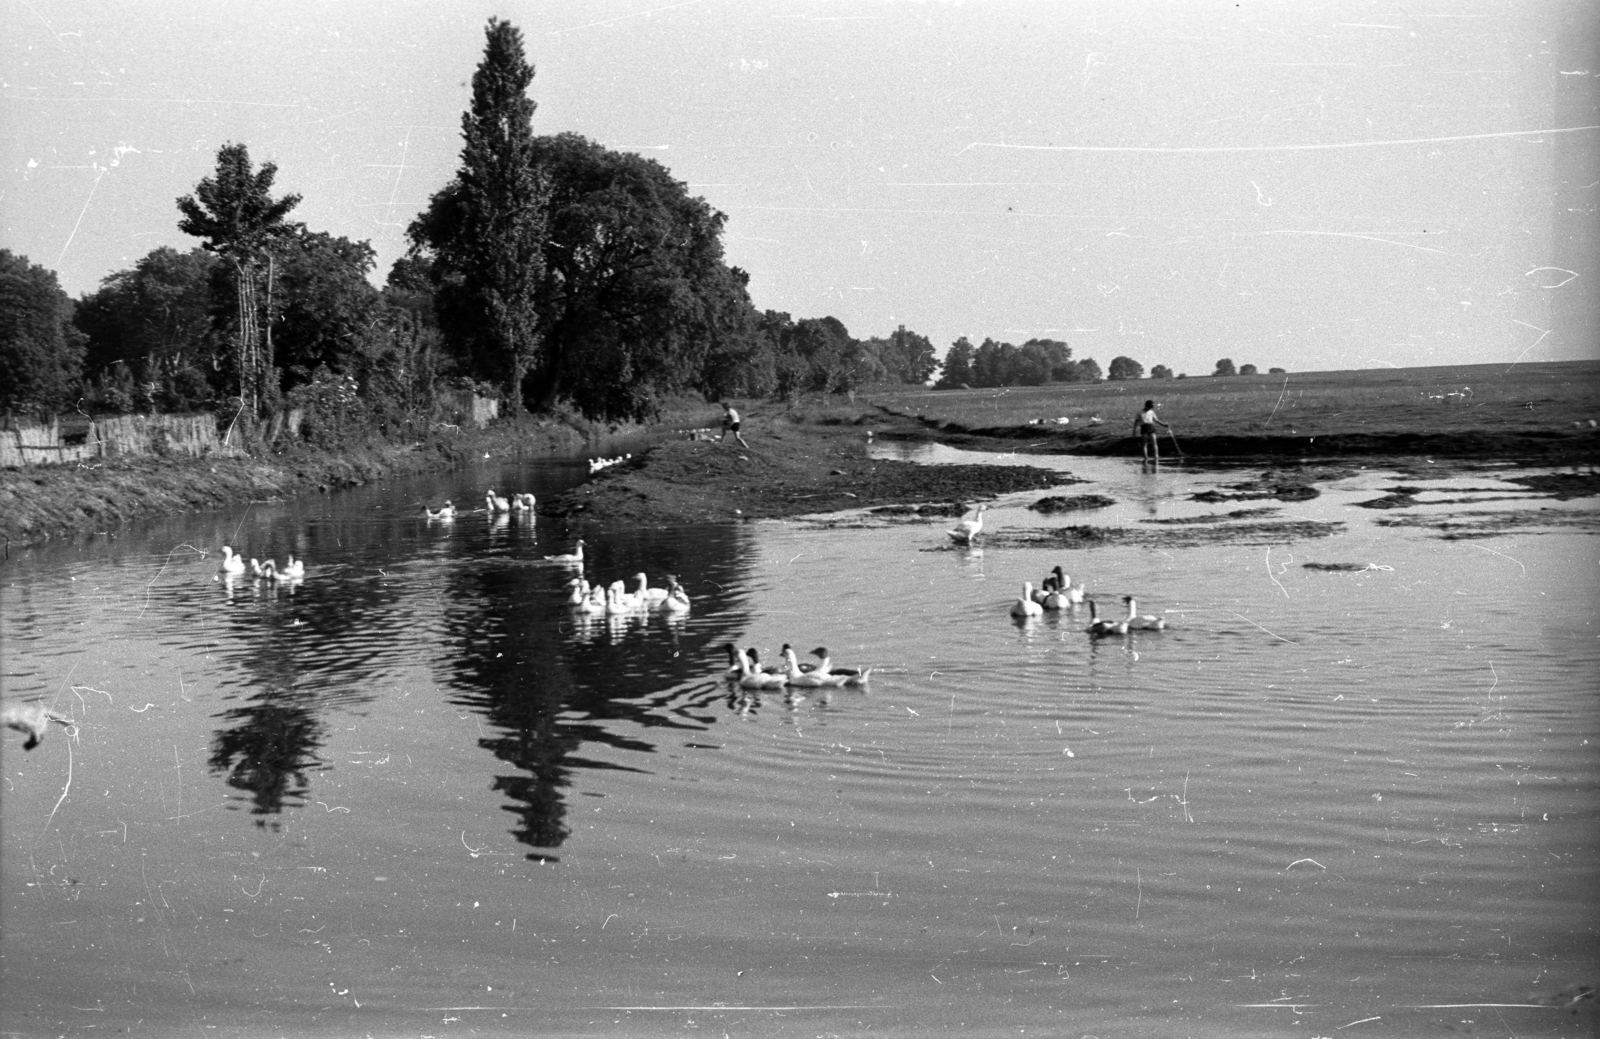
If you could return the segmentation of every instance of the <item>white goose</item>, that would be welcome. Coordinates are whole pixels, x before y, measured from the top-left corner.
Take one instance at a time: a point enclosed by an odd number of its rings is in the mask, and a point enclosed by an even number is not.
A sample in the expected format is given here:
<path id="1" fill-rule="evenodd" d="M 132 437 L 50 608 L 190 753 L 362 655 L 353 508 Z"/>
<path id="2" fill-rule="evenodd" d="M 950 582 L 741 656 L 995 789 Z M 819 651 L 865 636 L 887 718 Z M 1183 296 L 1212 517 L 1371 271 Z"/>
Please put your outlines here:
<path id="1" fill-rule="evenodd" d="M 581 539 L 577 539 L 573 553 L 543 556 L 545 560 L 559 563 L 580 565 L 584 562 L 583 549 L 585 542 Z"/>
<path id="2" fill-rule="evenodd" d="M 511 511 L 511 502 L 491 489 L 486 492 L 486 509 L 490 514 L 505 513 Z"/>
<path id="3" fill-rule="evenodd" d="M 820 658 L 820 662 L 815 669 L 824 675 L 840 677 L 844 680 L 839 684 L 853 686 L 866 685 L 869 679 L 871 667 L 863 668 L 833 667 L 828 651 L 826 647 L 818 647 L 812 651 L 812 655 Z"/>
<path id="4" fill-rule="evenodd" d="M 728 679 L 736 679 L 750 669 L 750 664 L 748 660 L 741 662 L 739 652 L 731 642 L 724 645 L 728 660 L 728 666 L 724 674 Z"/>
<path id="5" fill-rule="evenodd" d="M 511 503 L 512 510 L 519 512 L 531 512 L 535 510 L 536 500 L 534 494 L 530 493 L 515 493 Z"/>
<path id="6" fill-rule="evenodd" d="M 230 546 L 222 546 L 223 560 L 220 566 L 221 571 L 228 574 L 239 574 L 244 572 L 246 566 L 244 558 L 234 553 Z"/>
<path id="7" fill-rule="evenodd" d="M 1046 580 L 1052 585 L 1051 593 L 1042 603 L 1047 610 L 1059 610 L 1084 602 L 1084 589 L 1082 585 L 1072 585 L 1070 577 L 1063 572 L 1060 566 L 1052 568 L 1052 576 Z"/>
<path id="8" fill-rule="evenodd" d="M 1032 582 L 1024 582 L 1022 595 L 1014 601 L 1010 609 L 1010 615 L 1015 618 L 1033 618 L 1041 616 L 1043 612 L 1043 605 L 1033 600 L 1033 589 Z"/>
<path id="9" fill-rule="evenodd" d="M 449 522 L 454 520 L 456 516 L 456 509 L 451 501 L 447 500 L 441 508 L 436 511 L 424 506 L 425 517 L 430 521 L 438 521 Z"/>
<path id="10" fill-rule="evenodd" d="M 953 529 L 947 531 L 947 535 L 954 541 L 958 543 L 971 545 L 982 530 L 984 513 L 987 508 L 987 504 L 980 504 L 960 520 Z"/>
<path id="11" fill-rule="evenodd" d="M 583 614 L 590 617 L 598 617 L 607 613 L 607 600 L 606 589 L 598 585 L 590 588 L 584 600 L 577 608 Z"/>
<path id="12" fill-rule="evenodd" d="M 636 578 L 638 585 L 633 594 L 643 605 L 650 607 L 658 607 L 668 598 L 668 589 L 657 587 L 649 587 L 647 583 L 647 577 L 645 573 L 637 573 Z"/>
<path id="13" fill-rule="evenodd" d="M 290 553 L 283 571 L 279 571 L 279 579 L 288 580 L 296 580 L 303 579 L 305 575 L 305 567 L 303 559 L 298 560 Z"/>
<path id="14" fill-rule="evenodd" d="M 1100 619 L 1097 615 L 1095 600 L 1091 598 L 1086 600 L 1090 610 L 1090 623 L 1085 630 L 1092 637 L 1096 638 L 1114 635 L 1126 634 L 1128 630 L 1128 624 L 1126 620 L 1116 621 Z"/>
<path id="15" fill-rule="evenodd" d="M 841 679 L 831 677 L 820 672 L 820 669 L 804 670 L 799 663 L 792 646 L 786 644 L 782 651 L 786 666 L 785 677 L 788 685 L 803 687 L 817 687 L 844 684 Z"/>
<path id="16" fill-rule="evenodd" d="M 582 576 L 573 578 L 565 583 L 569 591 L 564 603 L 571 607 L 578 607 L 583 605 L 589 594 L 589 584 Z"/>
<path id="17" fill-rule="evenodd" d="M 748 659 L 745 655 L 735 653 L 735 658 L 740 669 L 740 674 L 737 681 L 742 688 L 776 688 L 784 686 L 787 682 L 785 675 L 777 673 L 768 673 L 752 670 Z"/>
<path id="18" fill-rule="evenodd" d="M 681 586 L 675 576 L 668 575 L 668 594 L 661 604 L 661 608 L 668 613 L 682 613 L 688 611 L 691 606 L 691 602 L 687 594 Z"/>
<path id="19" fill-rule="evenodd" d="M 1129 629 L 1146 630 L 1163 630 L 1167 627 L 1165 618 L 1154 615 L 1138 615 L 1136 598 L 1131 595 L 1125 595 L 1124 600 L 1128 607 L 1128 615 L 1125 622 Z"/>
<path id="20" fill-rule="evenodd" d="M 787 669 L 786 665 L 769 664 L 765 665 L 761 663 L 758 650 L 754 647 L 747 647 L 745 654 L 751 671 L 769 674 L 785 674 Z M 812 670 L 808 665 L 802 664 L 802 670 Z"/>
<path id="21" fill-rule="evenodd" d="M 606 607 L 605 611 L 608 616 L 615 616 L 628 614 L 634 612 L 637 604 L 626 594 L 621 581 L 615 581 L 606 590 Z"/>

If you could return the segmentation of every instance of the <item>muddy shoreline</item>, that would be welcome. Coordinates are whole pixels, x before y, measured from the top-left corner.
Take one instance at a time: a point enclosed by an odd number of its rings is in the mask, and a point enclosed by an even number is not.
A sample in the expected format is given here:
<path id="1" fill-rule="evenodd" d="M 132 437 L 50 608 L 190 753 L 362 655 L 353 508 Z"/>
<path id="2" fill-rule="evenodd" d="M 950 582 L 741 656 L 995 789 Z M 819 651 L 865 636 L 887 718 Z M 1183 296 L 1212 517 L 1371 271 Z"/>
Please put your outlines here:
<path id="1" fill-rule="evenodd" d="M 1049 455 L 1138 456 L 1137 442 L 1122 431 L 1101 427 L 1059 433 L 1026 426 L 972 429 L 940 425 L 865 404 L 821 413 L 760 404 L 748 408 L 743 429 L 749 450 L 733 442 L 670 437 L 648 452 L 540 505 L 540 513 L 577 522 L 663 524 L 742 521 L 888 506 L 934 506 L 947 511 L 1014 492 L 1061 488 L 1075 482 L 1057 471 L 1029 466 L 929 465 L 869 458 L 872 442 L 936 442 L 959 448 Z M 200 511 L 350 487 L 388 477 L 456 468 L 482 457 L 581 452 L 597 442 L 561 423 L 525 423 L 408 445 L 372 444 L 337 455 L 306 450 L 260 458 L 158 459 L 115 460 L 98 467 L 45 467 L 0 471 L 0 534 L 10 546 L 103 530 L 146 515 Z M 1185 437 L 1179 445 L 1185 463 L 1229 470 L 1255 466 L 1304 469 L 1307 475 L 1351 461 L 1380 459 L 1401 472 L 1459 462 L 1507 461 L 1539 466 L 1593 465 L 1600 460 L 1600 439 L 1591 434 L 1529 430 L 1455 434 L 1336 434 L 1308 438 L 1276 435 Z"/>
<path id="2" fill-rule="evenodd" d="M 758 408 L 747 414 L 744 429 L 749 451 L 732 442 L 672 441 L 541 506 L 541 511 L 566 518 L 651 524 L 778 518 L 867 507 L 968 504 L 1019 491 L 1056 489 L 1077 482 L 1057 471 L 1027 466 L 933 466 L 869 458 L 870 442 L 939 443 L 963 449 L 1025 454 L 1139 457 L 1135 438 L 1105 429 L 1055 433 L 1029 426 L 971 430 L 866 407 L 854 419 L 817 422 L 794 418 L 782 411 Z M 1269 435 L 1184 438 L 1181 447 L 1185 463 L 1230 470 L 1253 467 L 1299 472 L 1288 481 L 1302 487 L 1349 472 L 1352 464 L 1380 459 L 1397 470 L 1438 472 L 1452 462 L 1475 464 L 1493 460 L 1543 466 L 1593 464 L 1600 455 L 1600 437 L 1533 430 L 1445 436 L 1421 434 L 1350 434 L 1310 438 Z M 1282 490 L 1252 497 L 1282 497 Z"/>

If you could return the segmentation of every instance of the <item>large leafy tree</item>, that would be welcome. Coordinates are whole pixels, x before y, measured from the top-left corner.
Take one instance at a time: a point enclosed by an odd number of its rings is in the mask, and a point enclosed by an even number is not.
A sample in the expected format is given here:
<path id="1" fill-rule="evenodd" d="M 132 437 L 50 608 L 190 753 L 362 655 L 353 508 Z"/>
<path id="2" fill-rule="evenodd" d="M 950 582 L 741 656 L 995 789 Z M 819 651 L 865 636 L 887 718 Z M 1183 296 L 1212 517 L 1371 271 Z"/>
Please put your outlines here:
<path id="1" fill-rule="evenodd" d="M 203 240 L 203 248 L 222 257 L 231 268 L 236 299 L 235 358 L 241 400 L 256 411 L 276 398 L 272 333 L 272 293 L 274 277 L 274 251 L 293 230 L 284 220 L 302 199 L 295 193 L 275 199 L 270 195 L 278 167 L 269 161 L 254 169 L 245 144 L 227 143 L 218 151 L 215 175 L 200 180 L 193 195 L 180 196 L 176 205 L 183 216 L 178 229 Z M 265 300 L 259 287 L 265 282 Z"/>
<path id="2" fill-rule="evenodd" d="M 708 361 L 746 354 L 754 347 L 754 314 L 746 291 L 747 275 L 725 264 L 720 238 L 726 219 L 653 160 L 608 149 L 575 133 L 536 138 L 532 155 L 549 187 L 545 272 L 538 298 L 544 352 L 531 380 L 541 407 L 565 398 L 591 417 L 641 419 L 653 413 L 660 395 L 704 382 Z"/>
<path id="3" fill-rule="evenodd" d="M 1233 376 L 1237 374 L 1234 362 L 1228 358 L 1222 358 L 1217 361 L 1215 371 L 1211 374 L 1214 376 Z"/>
<path id="4" fill-rule="evenodd" d="M 367 355 L 383 341 L 386 329 L 380 327 L 386 314 L 382 296 L 367 279 L 376 262 L 371 245 L 301 228 L 283 247 L 278 282 L 278 353 L 284 373 L 284 390 L 306 382 L 319 366 L 339 373 L 358 374 L 368 359 Z"/>
<path id="5" fill-rule="evenodd" d="M 525 58 L 521 31 L 493 17 L 487 25 L 484 55 L 473 77 L 471 106 L 463 115 L 461 164 L 453 181 L 433 197 L 429 208 L 408 230 L 414 247 L 433 256 L 441 306 L 452 315 L 445 327 L 475 373 L 503 385 L 510 413 L 523 410 L 523 381 L 530 369 L 541 362 L 540 318 L 537 297 L 544 274 L 548 188 L 535 159 L 531 120 L 537 104 L 526 94 L 535 72 Z"/>
<path id="6" fill-rule="evenodd" d="M 71 322 L 73 304 L 59 285 L 55 273 L 5 249 L 0 249 L 0 411 L 52 411 L 67 404 L 80 375 L 85 338 Z"/>
<path id="7" fill-rule="evenodd" d="M 222 262 L 199 246 L 184 254 L 164 245 L 143 256 L 132 268 L 116 272 L 103 279 L 99 289 L 80 300 L 74 321 L 88 338 L 84 372 L 92 378 L 107 379 L 119 364 L 133 381 L 154 391 L 154 402 L 176 411 L 205 405 L 212 396 L 211 376 L 220 370 L 229 345 L 215 331 L 212 319 L 212 286 Z"/>
<path id="8" fill-rule="evenodd" d="M 1158 364 L 1152 367 L 1150 371 L 1150 378 L 1155 379 L 1172 379 L 1173 373 L 1169 366 Z"/>

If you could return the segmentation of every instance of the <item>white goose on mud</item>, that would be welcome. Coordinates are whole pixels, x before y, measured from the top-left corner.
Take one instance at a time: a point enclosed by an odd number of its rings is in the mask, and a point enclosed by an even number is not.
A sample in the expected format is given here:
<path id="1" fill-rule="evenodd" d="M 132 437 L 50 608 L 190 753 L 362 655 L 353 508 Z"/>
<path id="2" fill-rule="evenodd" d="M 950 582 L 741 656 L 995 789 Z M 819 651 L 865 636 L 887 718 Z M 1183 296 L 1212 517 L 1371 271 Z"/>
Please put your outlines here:
<path id="1" fill-rule="evenodd" d="M 980 504 L 961 519 L 954 528 L 947 531 L 947 535 L 954 541 L 960 544 L 972 545 L 982 530 L 984 522 L 984 514 L 987 508 L 987 504 Z"/>

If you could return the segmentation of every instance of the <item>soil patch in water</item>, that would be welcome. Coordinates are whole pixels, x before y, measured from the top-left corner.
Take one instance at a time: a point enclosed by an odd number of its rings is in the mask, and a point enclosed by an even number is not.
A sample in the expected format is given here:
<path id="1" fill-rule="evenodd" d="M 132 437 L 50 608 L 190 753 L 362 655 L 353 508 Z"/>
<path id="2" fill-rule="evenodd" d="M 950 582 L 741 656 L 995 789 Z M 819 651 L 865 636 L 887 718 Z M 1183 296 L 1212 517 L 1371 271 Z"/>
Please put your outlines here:
<path id="1" fill-rule="evenodd" d="M 732 441 L 678 440 L 664 442 L 633 463 L 608 469 L 584 485 L 540 503 L 540 512 L 569 519 L 655 524 L 710 522 L 763 518 L 782 518 L 868 507 L 905 506 L 934 509 L 921 515 L 958 515 L 973 502 L 1023 491 L 1040 490 L 1076 481 L 1070 475 L 1038 467 L 976 464 L 934 465 L 870 458 L 867 431 L 882 422 L 820 424 L 750 409 L 742 428 L 749 450 Z"/>
<path id="2" fill-rule="evenodd" d="M 1113 498 L 1098 494 L 1088 494 L 1072 496 L 1051 496 L 1039 499 L 1027 507 L 1031 510 L 1037 511 L 1047 515 L 1070 511 L 1096 509 L 1112 506 L 1117 503 Z"/>
<path id="3" fill-rule="evenodd" d="M 1101 527 L 1082 525 L 1030 530 L 1007 530 L 985 539 L 985 544 L 1034 547 L 1044 545 L 1068 550 L 1109 546 L 1133 546 L 1168 549 L 1223 544 L 1245 545 L 1262 544 L 1279 545 L 1297 540 L 1323 538 L 1343 532 L 1345 523 L 1296 520 L 1282 520 L 1269 522 L 1219 523 L 1208 526 L 1169 527 L 1156 530 L 1130 527 Z"/>

